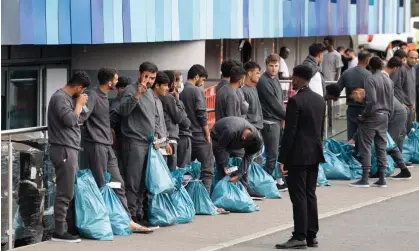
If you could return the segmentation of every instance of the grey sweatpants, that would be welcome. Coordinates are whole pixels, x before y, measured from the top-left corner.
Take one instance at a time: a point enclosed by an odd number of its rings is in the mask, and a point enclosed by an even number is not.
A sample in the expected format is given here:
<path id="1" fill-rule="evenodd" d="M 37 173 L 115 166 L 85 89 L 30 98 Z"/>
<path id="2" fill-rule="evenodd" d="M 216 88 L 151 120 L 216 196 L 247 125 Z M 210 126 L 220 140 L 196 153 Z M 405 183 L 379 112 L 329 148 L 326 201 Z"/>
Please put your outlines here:
<path id="1" fill-rule="evenodd" d="M 265 123 L 263 128 L 261 132 L 262 132 L 266 155 L 266 170 L 271 176 L 273 172 L 277 162 L 279 151 L 280 141 L 281 127 L 280 123 L 271 124 L 267 124 Z"/>
<path id="2" fill-rule="evenodd" d="M 197 159 L 201 164 L 201 171 L 200 178 L 209 194 L 212 183 L 214 163 L 214 158 L 212 148 L 212 144 L 205 141 L 204 136 L 195 136 L 191 138 L 192 147 L 191 156 L 191 160 Z"/>
<path id="3" fill-rule="evenodd" d="M 403 151 L 403 144 L 406 134 L 406 125 L 407 117 L 408 117 L 406 113 L 402 114 L 396 114 L 393 118 L 389 123 L 388 128 L 388 132 L 398 147 L 400 151 Z"/>
<path id="4" fill-rule="evenodd" d="M 178 159 L 177 152 L 177 143 L 170 143 L 170 145 L 172 149 L 172 155 L 168 155 L 167 158 L 167 164 L 170 171 L 172 171 L 176 170 L 177 164 L 177 157 Z"/>
<path id="5" fill-rule="evenodd" d="M 78 155 L 79 151 L 73 148 L 68 147 L 59 145 L 51 144 L 49 151 L 51 161 L 55 169 L 56 179 L 56 195 L 54 205 L 55 233 L 62 234 L 68 231 L 68 226 L 66 220 L 70 202 L 71 202 L 74 196 L 74 186 L 76 174 L 79 168 L 78 163 Z"/>
<path id="6" fill-rule="evenodd" d="M 86 141 L 84 147 L 89 170 L 91 170 L 99 189 L 106 184 L 104 175 L 107 171 L 111 176 L 111 181 L 121 183 L 121 188 L 114 190 L 124 208 L 130 217 L 130 212 L 127 205 L 127 199 L 125 193 L 125 187 L 124 182 L 120 173 L 120 169 L 118 167 L 118 161 L 114 152 L 111 146 Z"/>
<path id="7" fill-rule="evenodd" d="M 121 174 L 125 182 L 126 191 L 127 203 L 130 213 L 133 217 L 144 216 L 144 212 L 143 201 L 146 197 L 145 177 L 145 173 L 147 165 L 149 143 L 125 138 L 122 144 L 122 152 L 121 150 L 122 163 Z"/>
<path id="8" fill-rule="evenodd" d="M 191 142 L 191 138 L 188 136 L 180 136 L 180 138 L 177 143 L 177 165 L 179 168 L 183 168 L 188 164 L 191 162 L 191 153 L 192 149 Z"/>
<path id="9" fill-rule="evenodd" d="M 375 146 L 378 168 L 380 170 L 384 170 L 386 167 L 386 135 L 388 128 L 388 122 L 389 116 L 386 114 L 377 113 L 363 121 L 359 121 L 359 131 L 358 146 L 359 154 L 361 158 L 361 162 L 363 169 L 371 169 L 371 148 L 374 141 Z"/>
<path id="10" fill-rule="evenodd" d="M 406 131 L 407 135 L 411 130 L 412 128 L 412 124 L 414 120 L 414 115 L 415 115 L 413 111 L 413 106 L 409 106 L 411 107 L 408 107 L 407 112 Z"/>

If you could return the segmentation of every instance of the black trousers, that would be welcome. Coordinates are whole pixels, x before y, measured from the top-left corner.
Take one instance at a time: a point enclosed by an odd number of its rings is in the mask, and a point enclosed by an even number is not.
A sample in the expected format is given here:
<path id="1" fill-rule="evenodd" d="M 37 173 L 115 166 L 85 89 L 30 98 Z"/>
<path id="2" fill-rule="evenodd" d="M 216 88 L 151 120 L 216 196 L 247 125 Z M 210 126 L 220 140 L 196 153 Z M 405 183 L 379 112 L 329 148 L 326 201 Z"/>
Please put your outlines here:
<path id="1" fill-rule="evenodd" d="M 361 115 L 363 111 L 363 109 L 362 107 L 358 107 L 348 106 L 347 111 L 347 137 L 348 141 L 352 139 L 353 139 L 353 137 L 358 128 L 358 119 L 359 115 Z"/>
<path id="2" fill-rule="evenodd" d="M 316 187 L 318 172 L 318 163 L 314 165 L 304 166 L 291 166 L 285 167 L 288 171 L 288 176 L 287 180 L 290 197 L 293 205 L 293 212 L 294 228 L 293 237 L 302 240 L 313 238 L 315 238 L 319 229 L 317 204 Z"/>

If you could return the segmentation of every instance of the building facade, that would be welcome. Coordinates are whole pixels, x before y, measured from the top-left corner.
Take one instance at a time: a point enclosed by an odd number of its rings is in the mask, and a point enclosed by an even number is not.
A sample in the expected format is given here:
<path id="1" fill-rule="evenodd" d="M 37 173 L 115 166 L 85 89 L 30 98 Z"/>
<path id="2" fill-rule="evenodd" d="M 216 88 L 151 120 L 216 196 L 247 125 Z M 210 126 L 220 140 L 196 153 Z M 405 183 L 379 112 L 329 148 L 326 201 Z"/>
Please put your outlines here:
<path id="1" fill-rule="evenodd" d="M 184 72 L 193 64 L 201 64 L 206 66 L 211 80 L 216 81 L 220 74 L 220 64 L 223 58 L 252 59 L 263 65 L 264 59 L 269 53 L 277 51 L 281 46 L 291 47 L 292 55 L 286 62 L 291 66 L 301 62 L 307 56 L 309 44 L 321 40 L 324 35 L 332 35 L 337 37 L 337 45 L 351 46 L 351 36 L 359 34 L 399 33 L 409 30 L 411 4 L 410 0 L 145 0 L 1 0 L 2 36 L 1 52 L 2 58 L 2 130 L 41 125 L 45 125 L 45 116 L 49 98 L 55 90 L 63 86 L 72 72 L 78 70 L 85 70 L 90 74 L 95 84 L 97 71 L 101 66 L 109 66 L 118 69 L 121 75 L 136 79 L 139 64 L 146 60 L 154 61 L 160 69 L 175 69 Z M 242 50 L 243 39 L 251 43 L 251 50 Z"/>

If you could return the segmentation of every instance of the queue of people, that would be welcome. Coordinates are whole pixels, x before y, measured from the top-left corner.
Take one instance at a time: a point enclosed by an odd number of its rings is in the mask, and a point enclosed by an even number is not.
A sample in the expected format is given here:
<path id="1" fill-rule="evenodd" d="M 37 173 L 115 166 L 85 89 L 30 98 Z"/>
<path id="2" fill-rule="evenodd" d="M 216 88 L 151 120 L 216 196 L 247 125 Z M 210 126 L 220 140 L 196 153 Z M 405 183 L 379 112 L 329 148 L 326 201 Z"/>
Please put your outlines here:
<path id="1" fill-rule="evenodd" d="M 294 215 L 294 233 L 290 240 L 275 247 L 281 249 L 317 246 L 318 218 L 317 214 L 316 184 L 319 162 L 325 162 L 322 145 L 327 101 L 338 97 L 341 91 L 346 87 L 348 107 L 348 140 L 357 145 L 363 169 L 362 179 L 350 185 L 357 187 L 368 187 L 369 170 L 371 166 L 371 147 L 374 142 L 378 158 L 379 180 L 373 185 L 385 188 L 384 169 L 386 165 L 386 132 L 389 131 L 399 148 L 391 154 L 402 171 L 394 179 L 410 178 L 410 173 L 401 157 L 403 141 L 415 110 L 412 91 L 411 62 L 418 59 L 417 53 L 411 52 L 391 59 L 383 69 L 382 63 L 365 51 L 357 53 L 357 66 L 346 70 L 339 79 L 339 68 L 332 68 L 328 74 L 339 80 L 338 84 L 326 86 L 324 73 L 321 66 L 326 48 L 328 57 L 334 60 L 341 57 L 333 48 L 333 40 L 328 39 L 327 47 L 319 42 L 310 46 L 309 55 L 303 64 L 295 67 L 292 76 L 288 77 L 280 67 L 285 61 L 277 54 L 270 54 L 265 60 L 266 71 L 262 73 L 261 68 L 256 62 L 250 61 L 244 64 L 234 60 L 226 60 L 221 64 L 222 80 L 217 86 L 215 109 L 216 124 L 211 129 L 208 124 L 206 101 L 201 87 L 208 76 L 205 66 L 195 64 L 189 70 L 184 84 L 180 72 L 168 70 L 161 72 L 153 62 L 145 62 L 140 65 L 137 82 L 132 83 L 130 79 L 119 75 L 116 69 L 107 67 L 100 69 L 98 75 L 99 85 L 88 89 L 91 82 L 90 76 L 84 71 L 75 72 L 66 85 L 52 96 L 48 110 L 50 154 L 57 175 L 57 192 L 54 204 L 55 218 L 55 229 L 53 241 L 80 242 L 80 238 L 69 230 L 66 220 L 74 194 L 74 180 L 78 167 L 78 153 L 81 149 L 81 137 L 80 122 L 85 126 L 84 145 L 88 166 L 99 188 L 105 184 L 104 172 L 109 172 L 113 181 L 121 185 L 113 189 L 130 218 L 130 230 L 134 233 L 148 234 L 153 232 L 148 223 L 148 192 L 144 182 L 150 142 L 164 158 L 170 171 L 184 167 L 193 160 L 198 160 L 201 164 L 200 178 L 207 192 L 211 193 L 215 165 L 218 180 L 230 175 L 230 182 L 241 181 L 250 196 L 258 199 L 263 197 L 249 186 L 247 171 L 250 162 L 254 161 L 262 165 L 262 148 L 266 156 L 265 170 L 271 175 L 278 168 L 283 176 L 277 180 L 277 189 L 283 191 L 289 189 Z M 289 98 L 286 110 L 279 77 L 292 79 L 292 85 L 295 95 Z M 243 160 L 240 168 L 232 172 L 227 165 L 229 157 L 239 157 Z M 108 92 L 116 89 L 117 97 L 110 106 L 108 99 Z M 223 208 L 215 208 L 219 214 L 228 214 Z M 289 49 L 282 48 L 281 55 L 289 55 Z M 407 63 L 401 63 L 408 57 Z"/>

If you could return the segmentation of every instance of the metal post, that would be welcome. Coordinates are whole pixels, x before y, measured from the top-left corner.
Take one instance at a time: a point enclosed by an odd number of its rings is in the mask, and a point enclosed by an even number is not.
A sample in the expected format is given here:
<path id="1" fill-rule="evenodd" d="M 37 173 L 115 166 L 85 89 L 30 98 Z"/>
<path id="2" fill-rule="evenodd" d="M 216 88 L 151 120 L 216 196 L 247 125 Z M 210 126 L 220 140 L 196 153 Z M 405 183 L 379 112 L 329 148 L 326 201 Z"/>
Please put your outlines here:
<path id="1" fill-rule="evenodd" d="M 327 139 L 328 137 L 328 105 L 326 101 L 326 112 L 325 117 L 324 130 L 325 134 L 324 132 L 324 139 Z"/>
<path id="2" fill-rule="evenodd" d="M 11 142 L 12 135 L 9 135 L 8 157 L 9 158 L 8 167 L 8 229 L 7 233 L 8 237 L 8 250 L 12 250 L 13 248 L 13 231 L 14 233 L 13 226 L 13 199 L 12 201 L 13 195 L 13 165 L 12 144 L 12 140 Z"/>

